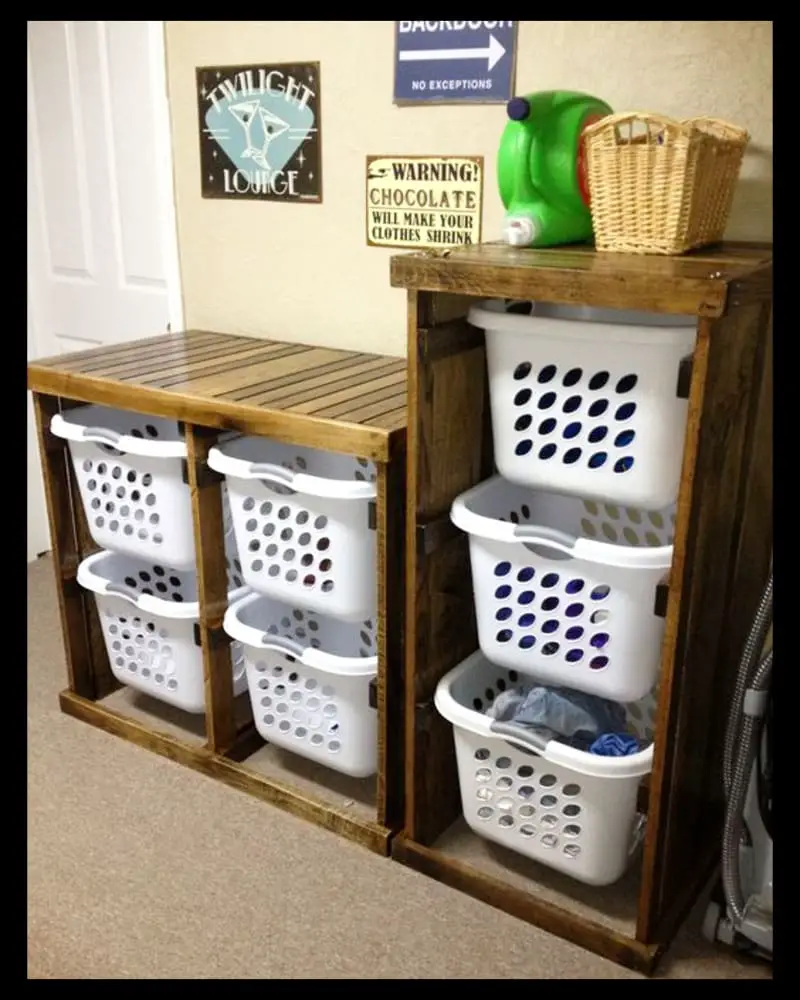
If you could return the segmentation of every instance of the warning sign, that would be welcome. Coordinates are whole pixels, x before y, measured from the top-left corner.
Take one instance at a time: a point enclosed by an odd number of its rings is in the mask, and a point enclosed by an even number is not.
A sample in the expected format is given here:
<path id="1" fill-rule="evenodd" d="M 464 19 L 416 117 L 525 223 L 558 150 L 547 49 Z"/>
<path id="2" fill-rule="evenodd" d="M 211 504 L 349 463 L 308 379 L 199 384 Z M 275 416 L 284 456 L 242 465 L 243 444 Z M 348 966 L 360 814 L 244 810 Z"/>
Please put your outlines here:
<path id="1" fill-rule="evenodd" d="M 480 243 L 481 234 L 483 181 L 483 157 L 433 156 L 368 156 L 367 160 L 366 205 L 367 243 L 371 246 L 424 249 L 449 247 Z"/>

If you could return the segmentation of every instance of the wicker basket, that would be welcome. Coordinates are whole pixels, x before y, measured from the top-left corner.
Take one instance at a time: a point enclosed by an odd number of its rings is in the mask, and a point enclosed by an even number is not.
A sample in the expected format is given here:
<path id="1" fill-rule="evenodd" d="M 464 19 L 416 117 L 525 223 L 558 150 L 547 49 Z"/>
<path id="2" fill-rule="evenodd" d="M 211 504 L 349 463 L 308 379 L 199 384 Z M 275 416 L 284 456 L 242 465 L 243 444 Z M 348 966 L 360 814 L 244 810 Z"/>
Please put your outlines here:
<path id="1" fill-rule="evenodd" d="M 742 160 L 749 136 L 745 130 L 712 118 L 697 118 L 679 121 L 647 113 L 633 112 L 607 116 L 587 128 L 584 133 L 595 243 L 598 251 L 650 254 L 677 254 L 722 240 Z"/>

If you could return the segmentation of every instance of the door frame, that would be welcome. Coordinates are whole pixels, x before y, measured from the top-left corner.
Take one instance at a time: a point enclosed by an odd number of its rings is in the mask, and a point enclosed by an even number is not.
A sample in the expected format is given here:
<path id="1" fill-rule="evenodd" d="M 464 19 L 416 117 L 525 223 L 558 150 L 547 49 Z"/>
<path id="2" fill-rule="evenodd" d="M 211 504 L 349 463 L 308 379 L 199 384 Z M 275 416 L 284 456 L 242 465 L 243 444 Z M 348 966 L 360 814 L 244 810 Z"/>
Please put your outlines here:
<path id="1" fill-rule="evenodd" d="M 184 316 L 175 200 L 174 165 L 172 150 L 171 117 L 167 79 L 165 21 L 147 21 L 149 39 L 150 72 L 155 100 L 155 132 L 162 254 L 167 284 L 168 331 L 181 331 L 184 326 Z M 30 146 L 36 139 L 29 134 L 27 156 L 36 156 L 28 168 L 27 315 L 27 358 L 32 360 L 47 353 L 41 326 L 41 293 L 37 279 L 42 263 L 44 221 L 38 210 L 41 187 L 35 146 Z M 49 550 L 51 546 L 37 442 L 31 431 L 31 396 L 28 392 L 28 521 L 27 560 L 31 562 L 41 553 Z M 27 70 L 30 84 L 30 65 L 28 61 Z"/>

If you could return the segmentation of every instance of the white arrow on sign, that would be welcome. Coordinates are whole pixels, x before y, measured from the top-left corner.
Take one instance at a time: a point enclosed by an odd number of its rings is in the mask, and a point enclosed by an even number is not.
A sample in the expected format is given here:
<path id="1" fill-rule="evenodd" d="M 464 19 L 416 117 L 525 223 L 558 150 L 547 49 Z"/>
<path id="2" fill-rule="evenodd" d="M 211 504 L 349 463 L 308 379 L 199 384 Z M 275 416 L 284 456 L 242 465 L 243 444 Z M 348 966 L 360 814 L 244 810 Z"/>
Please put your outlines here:
<path id="1" fill-rule="evenodd" d="M 398 53 L 399 61 L 433 61 L 479 59 L 486 59 L 489 73 L 499 63 L 506 51 L 504 47 L 494 36 L 490 34 L 488 48 L 460 49 L 441 49 L 405 50 Z"/>

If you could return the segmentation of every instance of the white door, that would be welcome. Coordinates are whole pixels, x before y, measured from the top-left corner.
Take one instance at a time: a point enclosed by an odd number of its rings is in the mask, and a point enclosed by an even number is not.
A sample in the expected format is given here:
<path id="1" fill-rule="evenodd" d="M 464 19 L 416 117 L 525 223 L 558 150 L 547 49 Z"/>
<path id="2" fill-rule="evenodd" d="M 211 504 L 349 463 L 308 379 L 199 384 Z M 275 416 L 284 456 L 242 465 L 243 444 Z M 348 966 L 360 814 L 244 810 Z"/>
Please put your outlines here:
<path id="1" fill-rule="evenodd" d="M 52 355 L 182 329 L 182 316 L 172 181 L 172 166 L 164 59 L 163 21 L 28 21 L 28 253 L 29 357 Z M 48 526 L 43 514 L 36 442 L 28 440 L 28 483 L 34 493 L 29 504 L 28 559 L 49 548 Z"/>

